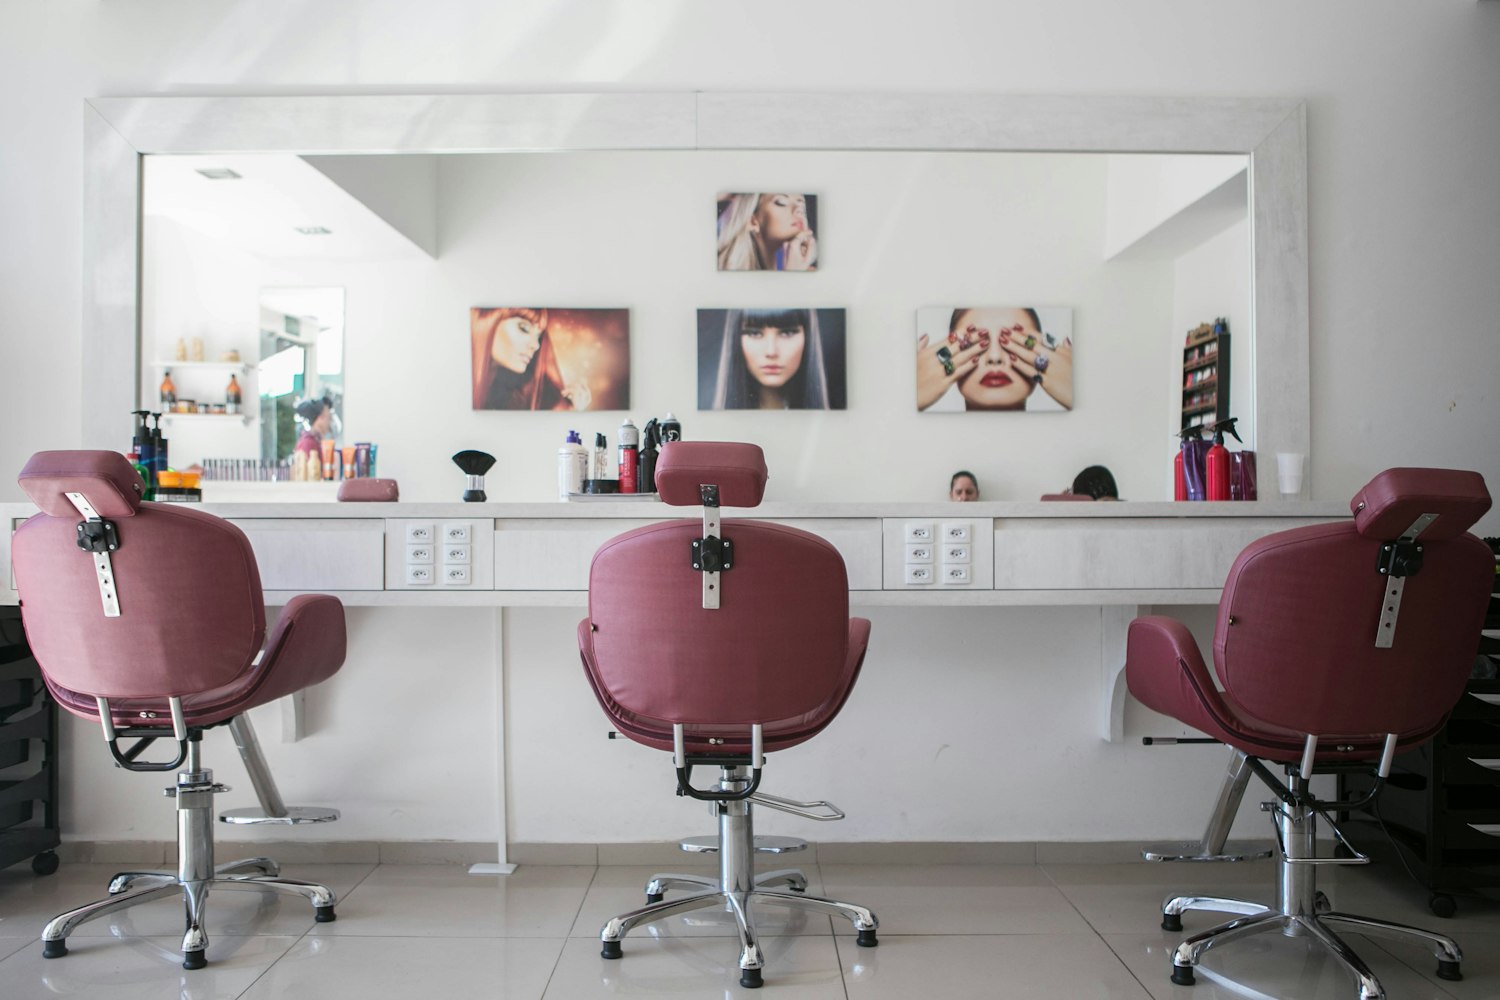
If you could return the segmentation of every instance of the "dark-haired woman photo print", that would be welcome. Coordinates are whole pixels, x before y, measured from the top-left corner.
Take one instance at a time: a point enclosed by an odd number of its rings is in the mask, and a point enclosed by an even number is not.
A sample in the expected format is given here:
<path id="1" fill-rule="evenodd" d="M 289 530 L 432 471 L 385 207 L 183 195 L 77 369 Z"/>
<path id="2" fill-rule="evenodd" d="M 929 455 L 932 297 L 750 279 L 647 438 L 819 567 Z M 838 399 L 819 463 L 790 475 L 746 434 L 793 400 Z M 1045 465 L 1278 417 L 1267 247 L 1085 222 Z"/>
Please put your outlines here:
<path id="1" fill-rule="evenodd" d="M 699 309 L 698 314 L 698 395 L 700 410 L 749 409 L 845 409 L 845 311 L 841 309 L 779 308 L 775 309 Z"/>

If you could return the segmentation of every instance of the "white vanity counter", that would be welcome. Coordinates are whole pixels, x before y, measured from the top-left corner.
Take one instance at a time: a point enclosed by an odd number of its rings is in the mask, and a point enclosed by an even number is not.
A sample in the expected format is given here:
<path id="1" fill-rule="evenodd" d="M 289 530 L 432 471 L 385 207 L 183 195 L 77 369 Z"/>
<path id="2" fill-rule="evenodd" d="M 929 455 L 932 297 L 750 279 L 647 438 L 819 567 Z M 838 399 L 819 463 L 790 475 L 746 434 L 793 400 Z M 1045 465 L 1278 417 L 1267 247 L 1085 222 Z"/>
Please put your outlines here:
<path id="1" fill-rule="evenodd" d="M 771 503 L 752 510 L 725 508 L 725 518 L 754 517 L 801 527 L 829 539 L 844 555 L 855 605 L 1113 605 L 1214 603 L 1233 557 L 1251 540 L 1277 530 L 1349 516 L 1344 504 L 1320 502 L 1191 503 L 1128 502 L 836 503 Z M 654 500 L 602 499 L 551 503 L 204 503 L 195 509 L 231 520 L 245 531 L 256 551 L 268 602 L 281 603 L 297 593 L 326 591 L 352 606 L 584 606 L 589 562 L 601 542 L 631 527 L 667 518 L 696 516 L 697 508 L 674 508 Z M 13 526 L 35 511 L 29 504 L 0 507 Z M 0 603 L 14 603 L 17 597 L 8 573 L 0 589 Z"/>

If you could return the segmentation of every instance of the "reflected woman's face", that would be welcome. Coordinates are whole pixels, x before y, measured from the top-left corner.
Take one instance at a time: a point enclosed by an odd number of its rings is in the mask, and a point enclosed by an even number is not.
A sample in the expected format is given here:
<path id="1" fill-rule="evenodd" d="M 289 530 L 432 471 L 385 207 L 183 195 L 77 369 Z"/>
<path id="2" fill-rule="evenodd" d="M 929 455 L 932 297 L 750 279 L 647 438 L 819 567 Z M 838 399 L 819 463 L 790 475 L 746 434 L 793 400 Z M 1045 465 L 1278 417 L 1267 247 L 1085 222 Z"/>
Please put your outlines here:
<path id="1" fill-rule="evenodd" d="M 761 325 L 745 326 L 741 332 L 741 345 L 746 366 L 757 383 L 768 388 L 782 388 L 800 369 L 807 337 L 803 325 L 783 327 Z"/>
<path id="2" fill-rule="evenodd" d="M 761 195 L 753 220 L 766 241 L 775 244 L 787 242 L 808 229 L 806 199 L 801 195 L 772 193 Z"/>
<path id="3" fill-rule="evenodd" d="M 987 339 L 987 346 L 974 370 L 957 383 L 968 409 L 1004 409 L 1021 407 L 1034 389 L 1031 380 L 1014 368 L 1006 340 L 1011 337 L 1024 341 L 1027 336 L 1042 337 L 1027 311 L 1020 309 L 972 309 L 963 314 L 952 332 L 962 340 L 981 341 Z"/>
<path id="4" fill-rule="evenodd" d="M 538 349 L 544 329 L 524 316 L 512 315 L 500 322 L 493 337 L 491 355 L 496 364 L 511 371 L 519 373 L 525 372 Z"/>

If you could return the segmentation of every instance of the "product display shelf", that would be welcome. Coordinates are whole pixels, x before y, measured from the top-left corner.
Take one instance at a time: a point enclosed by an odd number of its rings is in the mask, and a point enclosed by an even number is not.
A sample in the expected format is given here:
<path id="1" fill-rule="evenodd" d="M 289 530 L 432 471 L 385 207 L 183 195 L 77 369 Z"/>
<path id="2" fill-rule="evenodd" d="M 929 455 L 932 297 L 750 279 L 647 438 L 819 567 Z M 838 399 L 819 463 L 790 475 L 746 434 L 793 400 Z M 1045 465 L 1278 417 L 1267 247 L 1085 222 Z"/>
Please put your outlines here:
<path id="1" fill-rule="evenodd" d="M 1229 367 L 1230 335 L 1222 324 L 1217 325 L 1203 324 L 1189 333 L 1183 351 L 1183 378 L 1181 398 L 1181 428 L 1212 425 L 1229 417 Z"/>
<path id="2" fill-rule="evenodd" d="M 45 689 L 38 667 L 25 640 L 18 607 L 0 607 L 0 869 L 30 858 L 33 871 L 41 876 L 56 872 L 59 862 L 54 850 L 60 843 L 58 804 L 59 782 L 57 760 L 58 739 L 57 708 Z"/>
<path id="3" fill-rule="evenodd" d="M 1352 816 L 1346 831 L 1360 850 L 1402 862 L 1431 892 L 1429 903 L 1434 913 L 1447 918 L 1457 911 L 1456 894 L 1483 887 L 1500 886 L 1500 578 L 1498 574 L 1478 648 L 1473 676 L 1444 730 L 1424 748 L 1396 757 L 1390 778 L 1372 810 Z M 1370 787 L 1368 775 L 1346 775 L 1340 777 L 1340 799 L 1361 794 Z M 1500 538 L 1487 540 L 1500 557 Z"/>

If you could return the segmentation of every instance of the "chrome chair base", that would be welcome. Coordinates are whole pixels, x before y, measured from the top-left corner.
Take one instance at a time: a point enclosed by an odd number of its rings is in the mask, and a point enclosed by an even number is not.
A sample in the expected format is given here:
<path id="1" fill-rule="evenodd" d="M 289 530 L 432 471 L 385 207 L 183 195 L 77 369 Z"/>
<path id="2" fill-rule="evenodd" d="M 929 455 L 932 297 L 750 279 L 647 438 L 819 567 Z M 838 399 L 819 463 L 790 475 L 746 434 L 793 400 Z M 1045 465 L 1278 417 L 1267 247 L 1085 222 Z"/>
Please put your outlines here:
<path id="1" fill-rule="evenodd" d="M 1182 931 L 1181 914 L 1191 909 L 1233 913 L 1235 918 L 1184 939 L 1173 951 L 1171 982 L 1187 986 L 1195 982 L 1195 969 L 1205 951 L 1237 939 L 1274 930 L 1292 936 L 1304 936 L 1320 943 L 1356 981 L 1359 1000 L 1384 1000 L 1387 995 L 1377 977 L 1330 925 L 1343 927 L 1361 934 L 1418 940 L 1427 944 L 1438 961 L 1437 977 L 1447 980 L 1461 980 L 1462 953 L 1453 938 L 1398 923 L 1334 911 L 1326 895 L 1315 887 L 1315 875 L 1318 864 L 1347 863 L 1344 859 L 1319 859 L 1316 854 L 1316 810 L 1306 804 L 1286 805 L 1274 802 L 1272 810 L 1281 848 L 1277 866 L 1277 904 L 1273 907 L 1250 901 L 1222 897 L 1181 895 L 1167 898 L 1162 908 L 1163 930 Z"/>
<path id="2" fill-rule="evenodd" d="M 856 943 L 862 947 L 876 947 L 878 920 L 872 911 L 858 905 L 806 894 L 807 881 L 802 872 L 787 868 L 755 875 L 754 858 L 760 838 L 754 837 L 750 801 L 715 802 L 720 829 L 716 850 L 702 852 L 719 854 L 720 870 L 719 878 L 671 873 L 655 875 L 646 885 L 647 905 L 612 918 L 601 928 L 601 956 L 609 960 L 622 958 L 622 940 L 633 928 L 678 914 L 711 907 L 728 909 L 734 918 L 740 941 L 740 986 L 750 989 L 762 986 L 763 959 L 752 911 L 754 905 L 775 905 L 849 919 L 857 932 Z M 723 766 L 720 789 L 731 792 L 745 786 L 749 780 L 747 768 Z M 758 846 L 771 853 L 800 849 L 773 845 L 776 841 L 794 838 L 767 838 Z M 692 889 L 687 895 L 668 900 L 663 898 L 668 889 Z"/>
<path id="3" fill-rule="evenodd" d="M 229 789 L 213 780 L 213 772 L 200 766 L 201 742 L 195 737 L 189 741 L 184 768 L 166 794 L 175 798 L 178 817 L 178 872 L 127 871 L 116 874 L 109 883 L 107 897 L 55 916 L 42 930 L 43 958 L 60 958 L 68 953 L 67 938 L 80 924 L 179 892 L 184 898 L 186 928 L 182 942 L 183 968 L 190 970 L 204 968 L 208 937 L 203 925 L 206 903 L 211 887 L 248 888 L 300 895 L 313 904 L 315 922 L 335 921 L 336 894 L 325 885 L 282 877 L 278 863 L 268 857 L 253 857 L 214 867 L 213 818 L 213 795 Z M 267 804 L 267 790 L 280 813 L 289 813 L 276 791 L 246 718 L 242 716 L 230 723 L 264 808 Z M 282 818 L 272 818 L 271 822 L 288 822 Z"/>
<path id="4" fill-rule="evenodd" d="M 1395 938 L 1415 938 L 1428 944 L 1438 961 L 1437 977 L 1453 981 L 1461 980 L 1461 952 L 1452 938 L 1401 924 L 1327 910 L 1308 914 L 1289 914 L 1246 901 L 1197 897 L 1176 897 L 1163 905 L 1163 928 L 1181 930 L 1180 913 L 1188 909 L 1207 909 L 1240 914 L 1236 918 L 1186 938 L 1173 950 L 1171 982 L 1182 986 L 1195 983 L 1195 969 L 1205 949 L 1241 938 L 1270 931 L 1306 936 L 1322 945 L 1356 981 L 1359 1000 L 1385 1000 L 1387 993 L 1368 966 L 1329 925 L 1340 925 L 1357 933 Z M 1168 914 L 1179 918 L 1169 923 Z M 1327 906 L 1326 897 L 1319 902 Z"/>

